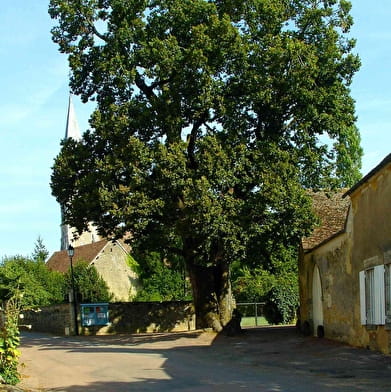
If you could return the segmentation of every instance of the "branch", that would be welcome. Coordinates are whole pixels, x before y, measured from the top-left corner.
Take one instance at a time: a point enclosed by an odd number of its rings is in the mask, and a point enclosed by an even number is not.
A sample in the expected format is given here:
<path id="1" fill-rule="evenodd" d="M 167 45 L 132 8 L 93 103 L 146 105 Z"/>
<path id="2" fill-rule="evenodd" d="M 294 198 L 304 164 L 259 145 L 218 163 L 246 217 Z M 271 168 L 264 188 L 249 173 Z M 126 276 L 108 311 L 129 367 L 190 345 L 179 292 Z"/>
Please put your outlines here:
<path id="1" fill-rule="evenodd" d="M 160 87 L 172 81 L 174 77 L 174 73 L 170 78 L 164 79 L 165 80 L 155 81 L 155 82 L 151 84 L 150 88 L 153 89 L 157 87 Z"/>
<path id="2" fill-rule="evenodd" d="M 105 42 L 108 43 L 108 41 L 106 37 L 97 30 L 94 24 L 93 20 L 92 20 L 82 13 L 82 12 L 78 7 L 76 10 L 78 15 L 80 18 L 85 20 L 87 24 L 90 28 L 90 31 L 94 34 L 100 39 Z"/>
<path id="3" fill-rule="evenodd" d="M 98 31 L 93 23 L 89 20 L 87 20 L 87 22 L 92 30 L 92 31 L 98 38 L 107 43 L 108 43 L 108 41 L 105 35 L 103 35 Z"/>
<path id="4" fill-rule="evenodd" d="M 190 163 L 190 167 L 194 169 L 197 165 L 195 159 L 194 153 L 195 149 L 195 144 L 197 136 L 198 131 L 202 124 L 205 122 L 206 118 L 206 112 L 198 119 L 197 119 L 193 125 L 190 135 L 188 135 L 188 144 L 187 151 Z"/>
<path id="5" fill-rule="evenodd" d="M 147 85 L 141 75 L 137 72 L 136 73 L 135 82 L 137 87 L 145 94 L 148 99 L 155 99 L 157 98 L 153 90 L 153 87 Z"/>

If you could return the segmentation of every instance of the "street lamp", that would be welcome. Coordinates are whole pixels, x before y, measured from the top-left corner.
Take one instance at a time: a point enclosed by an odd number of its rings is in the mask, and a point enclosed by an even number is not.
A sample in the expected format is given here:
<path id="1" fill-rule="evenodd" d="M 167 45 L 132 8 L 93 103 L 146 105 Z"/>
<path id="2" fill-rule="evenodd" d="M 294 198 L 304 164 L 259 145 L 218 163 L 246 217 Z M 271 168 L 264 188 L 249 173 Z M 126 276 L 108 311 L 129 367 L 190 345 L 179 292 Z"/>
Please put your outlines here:
<path id="1" fill-rule="evenodd" d="M 77 306 L 75 288 L 74 276 L 72 258 L 73 260 L 74 253 L 74 249 L 73 247 L 70 243 L 67 250 L 67 252 L 70 260 L 71 276 L 72 295 L 73 299 L 74 320 L 75 335 L 78 335 L 78 329 L 77 310 Z"/>

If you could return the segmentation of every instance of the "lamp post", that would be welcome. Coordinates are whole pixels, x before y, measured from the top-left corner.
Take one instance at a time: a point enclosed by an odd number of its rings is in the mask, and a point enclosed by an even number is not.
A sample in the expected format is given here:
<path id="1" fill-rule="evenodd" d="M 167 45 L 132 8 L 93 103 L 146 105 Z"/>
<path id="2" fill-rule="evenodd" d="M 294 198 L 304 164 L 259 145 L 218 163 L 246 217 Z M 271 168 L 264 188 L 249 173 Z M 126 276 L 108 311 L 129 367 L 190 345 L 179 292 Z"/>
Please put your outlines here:
<path id="1" fill-rule="evenodd" d="M 78 335 L 78 329 L 77 310 L 77 304 L 76 299 L 75 284 L 74 280 L 73 263 L 74 249 L 73 247 L 70 243 L 67 250 L 67 252 L 70 260 L 71 278 L 72 293 L 74 316 L 74 321 L 75 335 Z"/>

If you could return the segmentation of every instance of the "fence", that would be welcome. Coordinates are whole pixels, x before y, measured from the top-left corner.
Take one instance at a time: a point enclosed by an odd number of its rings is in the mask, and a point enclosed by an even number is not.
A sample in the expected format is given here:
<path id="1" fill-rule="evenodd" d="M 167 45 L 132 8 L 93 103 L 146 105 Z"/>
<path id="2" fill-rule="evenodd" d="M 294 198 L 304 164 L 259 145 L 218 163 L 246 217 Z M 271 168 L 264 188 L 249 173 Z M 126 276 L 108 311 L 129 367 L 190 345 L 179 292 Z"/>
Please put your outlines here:
<path id="1" fill-rule="evenodd" d="M 265 325 L 270 325 L 267 321 L 264 316 L 263 308 L 266 303 L 260 302 L 249 302 L 247 303 L 236 303 L 237 308 L 242 316 L 241 326 L 244 327 L 258 326 Z"/>

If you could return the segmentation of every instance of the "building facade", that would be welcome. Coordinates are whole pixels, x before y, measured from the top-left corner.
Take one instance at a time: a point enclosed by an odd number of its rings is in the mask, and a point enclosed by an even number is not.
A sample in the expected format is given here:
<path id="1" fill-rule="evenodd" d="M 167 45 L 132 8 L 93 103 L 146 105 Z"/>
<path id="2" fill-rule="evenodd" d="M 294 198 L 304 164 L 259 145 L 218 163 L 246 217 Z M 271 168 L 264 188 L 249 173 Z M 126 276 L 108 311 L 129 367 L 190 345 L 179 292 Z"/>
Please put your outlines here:
<path id="1" fill-rule="evenodd" d="M 385 353 L 391 353 L 391 154 L 342 196 L 338 195 L 340 203 L 345 199 L 346 211 L 340 210 L 329 216 L 324 216 L 319 228 L 330 228 L 337 218 L 342 225 L 319 241 L 313 236 L 303 240 L 299 264 L 300 293 L 301 299 L 300 316 L 301 324 L 314 334 L 345 342 L 355 346 L 365 347 Z M 330 209 L 337 204 L 329 199 Z M 321 218 L 323 212 L 318 212 Z"/>

